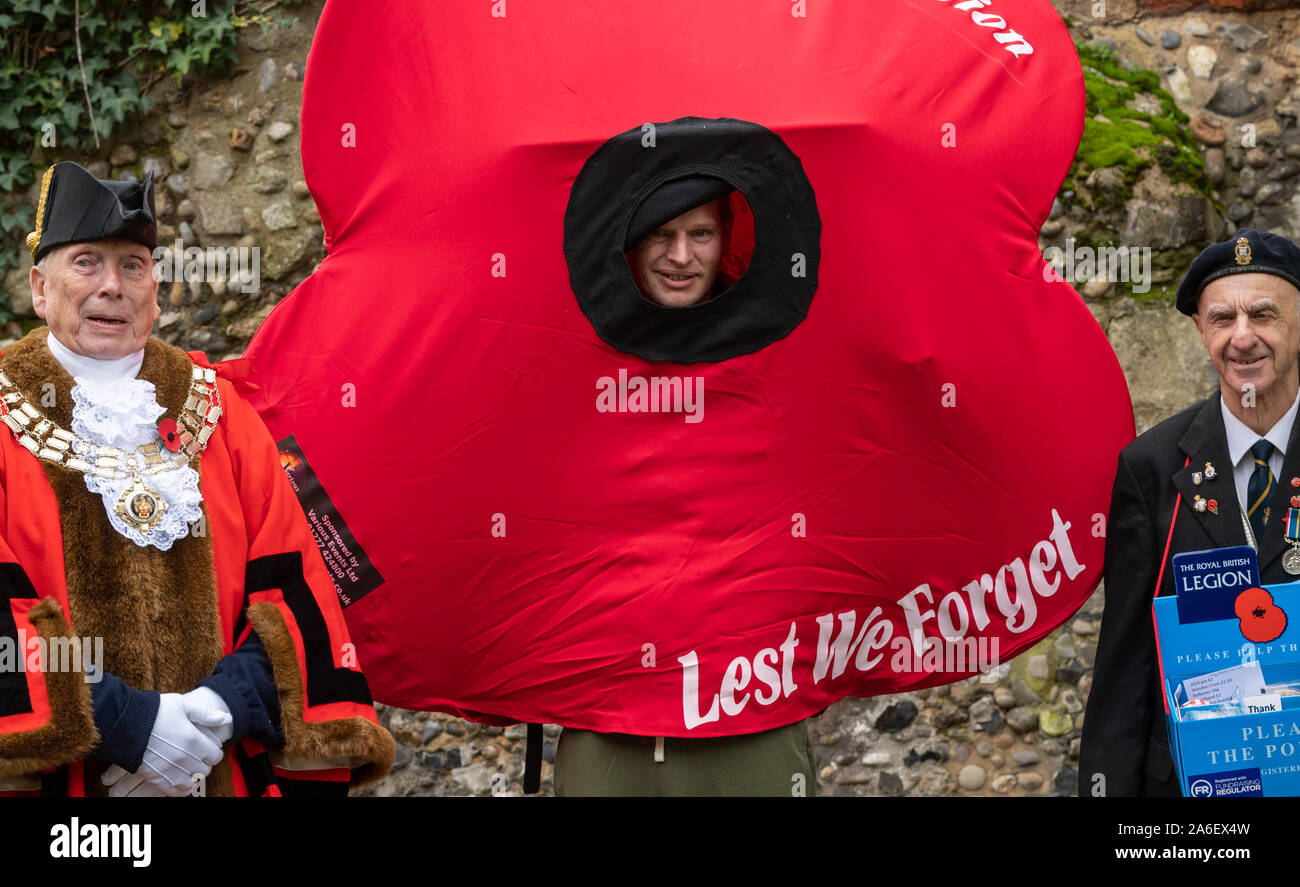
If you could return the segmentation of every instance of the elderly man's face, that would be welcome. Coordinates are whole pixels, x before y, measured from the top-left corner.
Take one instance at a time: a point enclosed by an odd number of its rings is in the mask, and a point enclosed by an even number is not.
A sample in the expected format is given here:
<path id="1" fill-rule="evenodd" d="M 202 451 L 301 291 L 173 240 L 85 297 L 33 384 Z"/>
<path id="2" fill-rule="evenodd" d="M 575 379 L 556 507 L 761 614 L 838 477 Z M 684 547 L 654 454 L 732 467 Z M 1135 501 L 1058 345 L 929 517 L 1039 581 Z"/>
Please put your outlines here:
<path id="1" fill-rule="evenodd" d="M 47 255 L 45 268 L 33 267 L 30 277 L 34 311 L 46 321 L 59 342 L 75 353 L 98 359 L 118 359 L 143 348 L 160 313 L 156 298 L 158 286 L 152 273 L 154 263 L 150 250 L 141 244 L 121 239 L 109 239 L 67 245 L 54 249 Z"/>
<path id="2" fill-rule="evenodd" d="M 1297 313 L 1300 292 L 1280 277 L 1263 273 L 1245 273 L 1226 276 L 1212 282 L 1203 290 L 1194 319 L 1208 353 L 1224 384 L 1239 395 L 1251 390 L 1260 398 L 1296 379 L 1300 348 L 1300 317 Z"/>
<path id="3" fill-rule="evenodd" d="M 631 252 L 630 261 L 635 280 L 645 297 L 665 307 L 686 307 L 698 303 L 710 293 L 718 274 L 723 249 L 721 223 L 718 201 L 712 201 L 672 219 L 639 243 Z"/>

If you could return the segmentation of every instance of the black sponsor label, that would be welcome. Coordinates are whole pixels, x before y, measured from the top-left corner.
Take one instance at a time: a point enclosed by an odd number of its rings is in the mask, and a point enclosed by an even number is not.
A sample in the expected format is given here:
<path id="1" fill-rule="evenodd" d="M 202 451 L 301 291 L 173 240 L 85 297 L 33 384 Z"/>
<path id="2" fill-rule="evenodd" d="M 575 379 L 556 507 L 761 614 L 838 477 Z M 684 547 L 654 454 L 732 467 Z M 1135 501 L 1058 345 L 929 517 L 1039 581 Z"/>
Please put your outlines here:
<path id="1" fill-rule="evenodd" d="M 346 608 L 382 584 L 384 579 L 361 547 L 304 456 L 294 437 L 290 435 L 278 443 L 281 464 L 306 516 L 325 564 L 331 575 L 342 606 Z"/>

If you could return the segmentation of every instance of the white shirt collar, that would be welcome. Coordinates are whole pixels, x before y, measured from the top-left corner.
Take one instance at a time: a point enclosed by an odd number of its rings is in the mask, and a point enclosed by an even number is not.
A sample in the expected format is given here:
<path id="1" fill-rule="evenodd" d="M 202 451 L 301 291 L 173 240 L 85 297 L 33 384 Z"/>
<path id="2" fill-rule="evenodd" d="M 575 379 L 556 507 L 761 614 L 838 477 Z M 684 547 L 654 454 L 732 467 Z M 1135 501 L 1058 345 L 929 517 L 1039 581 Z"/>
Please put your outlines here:
<path id="1" fill-rule="evenodd" d="M 67 348 L 50 332 L 47 338 L 47 346 L 60 365 L 75 379 L 84 378 L 97 383 L 114 383 L 135 378 L 139 372 L 143 361 L 144 349 L 122 358 L 110 360 L 102 360 L 78 354 Z"/>
<path id="2" fill-rule="evenodd" d="M 1231 413 L 1221 396 L 1221 410 L 1223 417 L 1230 459 L 1233 465 L 1237 465 L 1254 444 L 1262 437 Z M 1287 411 L 1263 437 L 1271 443 L 1279 453 L 1286 454 L 1292 430 L 1300 404 L 1300 392 Z"/>

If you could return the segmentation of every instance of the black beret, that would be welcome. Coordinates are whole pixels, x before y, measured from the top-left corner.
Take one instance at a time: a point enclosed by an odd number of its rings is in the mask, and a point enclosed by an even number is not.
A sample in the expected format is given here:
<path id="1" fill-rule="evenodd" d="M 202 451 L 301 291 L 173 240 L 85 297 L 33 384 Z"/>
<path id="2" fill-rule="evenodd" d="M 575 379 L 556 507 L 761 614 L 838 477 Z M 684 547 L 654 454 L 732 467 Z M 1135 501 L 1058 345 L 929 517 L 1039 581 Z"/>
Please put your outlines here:
<path id="1" fill-rule="evenodd" d="M 36 218 L 36 230 L 28 234 L 27 241 L 34 262 L 39 262 L 51 249 L 66 244 L 112 238 L 127 239 L 141 244 L 152 250 L 157 247 L 157 229 L 152 178 L 152 172 L 147 173 L 144 182 L 100 180 L 76 162 L 66 161 L 50 166 L 43 178 Z"/>
<path id="2" fill-rule="evenodd" d="M 1176 305 L 1179 311 L 1190 316 L 1197 312 L 1201 293 L 1210 282 L 1228 275 L 1246 273 L 1265 273 L 1281 277 L 1300 291 L 1300 247 L 1285 237 L 1244 227 L 1227 241 L 1209 246 L 1193 261 L 1177 292 Z"/>
<path id="3" fill-rule="evenodd" d="M 636 210 L 632 218 L 624 246 L 624 252 L 629 251 L 665 223 L 695 208 L 727 195 L 734 190 L 730 184 L 721 178 L 705 175 L 692 175 L 666 182 L 649 195 Z"/>

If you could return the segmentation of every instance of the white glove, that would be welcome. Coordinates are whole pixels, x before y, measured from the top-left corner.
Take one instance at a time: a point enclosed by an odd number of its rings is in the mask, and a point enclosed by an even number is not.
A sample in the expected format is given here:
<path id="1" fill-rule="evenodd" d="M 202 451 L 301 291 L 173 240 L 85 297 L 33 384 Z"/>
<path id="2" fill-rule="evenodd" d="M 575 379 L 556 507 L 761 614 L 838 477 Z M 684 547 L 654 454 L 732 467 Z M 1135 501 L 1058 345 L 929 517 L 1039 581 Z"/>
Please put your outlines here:
<path id="1" fill-rule="evenodd" d="M 118 765 L 114 764 L 105 770 L 101 778 L 103 784 L 110 787 L 109 797 L 167 797 L 165 793 L 152 783 L 145 780 L 143 767 L 133 774 Z"/>
<path id="2" fill-rule="evenodd" d="M 182 695 L 186 705 L 186 709 L 192 723 L 219 746 L 223 746 L 233 737 L 233 717 L 224 699 L 209 687 L 201 687 Z M 195 711 L 203 712 L 196 716 Z"/>
<path id="3" fill-rule="evenodd" d="M 216 728 L 232 724 L 232 718 L 228 713 L 210 710 L 198 702 L 175 693 L 163 693 L 161 697 L 159 711 L 144 754 L 142 764 L 135 774 L 169 797 L 179 797 L 191 794 L 195 774 L 206 777 L 223 755 L 219 743 L 197 725 Z M 110 789 L 110 796 L 138 796 L 142 793 L 136 780 L 120 777 Z"/>

